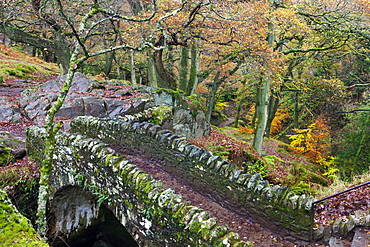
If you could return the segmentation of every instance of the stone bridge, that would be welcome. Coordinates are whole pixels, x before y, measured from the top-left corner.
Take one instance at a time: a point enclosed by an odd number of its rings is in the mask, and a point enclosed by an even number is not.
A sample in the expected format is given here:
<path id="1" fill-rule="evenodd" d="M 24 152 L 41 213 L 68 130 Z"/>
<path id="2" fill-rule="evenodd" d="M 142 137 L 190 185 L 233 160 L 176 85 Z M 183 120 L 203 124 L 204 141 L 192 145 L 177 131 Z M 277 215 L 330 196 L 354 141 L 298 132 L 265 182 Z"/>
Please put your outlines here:
<path id="1" fill-rule="evenodd" d="M 135 121 L 135 117 L 129 116 L 113 120 L 90 117 L 76 117 L 71 124 L 73 134 L 60 131 L 57 137 L 57 149 L 53 171 L 50 178 L 51 191 L 48 205 L 49 219 L 49 234 L 57 242 L 75 243 L 78 239 L 85 242 L 104 241 L 114 246 L 181 246 L 215 246 L 246 246 L 250 244 L 239 240 L 239 235 L 228 231 L 227 227 L 217 223 L 217 219 L 211 218 L 207 212 L 186 202 L 172 189 L 165 189 L 162 184 L 143 172 L 129 161 L 122 157 L 106 144 L 121 145 L 139 150 L 144 154 L 164 161 L 162 168 L 205 195 L 240 215 L 253 219 L 283 236 L 306 241 L 310 240 L 312 231 L 311 206 L 314 199 L 305 195 L 295 195 L 288 187 L 272 186 L 258 174 L 248 174 L 211 153 L 190 144 L 182 137 L 175 135 L 159 126 L 146 122 Z M 30 127 L 26 133 L 29 153 L 37 162 L 41 162 L 44 143 L 45 129 Z M 348 224 L 341 224 L 335 232 L 347 232 Z M 316 234 L 315 238 L 323 237 Z"/>
<path id="2" fill-rule="evenodd" d="M 105 143 L 78 135 L 63 132 L 57 135 L 57 148 L 53 172 L 50 178 L 51 193 L 48 202 L 48 234 L 54 246 L 120 246 L 124 247 L 141 246 L 250 246 L 247 242 L 240 241 L 238 234 L 228 231 L 227 226 L 219 225 L 217 218 L 211 218 L 207 212 L 182 201 L 181 195 L 176 195 L 174 189 L 164 189 L 163 184 L 141 171 L 129 161 L 120 156 Z M 27 140 L 30 156 L 41 163 L 44 144 L 45 129 L 32 127 L 27 130 Z"/>

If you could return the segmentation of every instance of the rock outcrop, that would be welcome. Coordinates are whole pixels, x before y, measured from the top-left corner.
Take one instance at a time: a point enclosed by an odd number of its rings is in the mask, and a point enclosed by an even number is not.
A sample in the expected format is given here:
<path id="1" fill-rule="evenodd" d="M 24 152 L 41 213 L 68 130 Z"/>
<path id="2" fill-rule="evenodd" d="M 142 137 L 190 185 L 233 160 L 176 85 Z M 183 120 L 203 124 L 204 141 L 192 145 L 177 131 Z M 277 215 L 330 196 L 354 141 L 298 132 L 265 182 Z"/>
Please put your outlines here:
<path id="1" fill-rule="evenodd" d="M 187 109 L 187 104 L 179 92 L 161 89 L 156 89 L 144 86 L 133 87 L 121 86 L 114 87 L 115 93 L 107 97 L 103 92 L 95 83 L 86 76 L 80 73 L 76 73 L 73 80 L 72 86 L 62 107 L 57 113 L 55 117 L 70 119 L 79 116 L 89 116 L 112 119 L 139 113 L 149 109 L 161 107 L 172 110 L 172 114 L 162 120 L 163 126 L 178 135 L 182 135 L 189 139 L 196 138 L 209 134 L 210 130 L 210 126 L 205 117 L 204 113 L 201 111 L 194 113 Z M 65 76 L 61 76 L 56 79 L 49 81 L 44 84 L 36 91 L 24 91 L 20 101 L 20 107 L 28 117 L 38 125 L 43 125 L 47 110 L 51 107 L 57 99 L 61 87 L 65 79 Z M 4 115 L 9 115 L 7 121 L 16 117 L 15 113 L 20 113 L 20 109 L 4 108 Z M 139 92 L 140 97 L 130 97 L 132 91 Z M 120 82 L 107 81 L 106 85 L 116 85 Z M 65 121 L 65 128 L 69 128 L 68 121 Z M 150 120 L 150 115 L 146 120 Z"/>

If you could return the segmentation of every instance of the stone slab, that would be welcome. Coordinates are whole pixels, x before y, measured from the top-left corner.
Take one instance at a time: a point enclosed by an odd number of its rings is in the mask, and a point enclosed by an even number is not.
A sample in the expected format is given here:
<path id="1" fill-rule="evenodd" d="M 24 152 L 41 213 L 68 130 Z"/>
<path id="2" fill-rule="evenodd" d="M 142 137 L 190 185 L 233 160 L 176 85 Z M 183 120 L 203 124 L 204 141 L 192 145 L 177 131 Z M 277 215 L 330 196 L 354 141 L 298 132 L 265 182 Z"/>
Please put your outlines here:
<path id="1" fill-rule="evenodd" d="M 351 247 L 370 247 L 370 230 L 368 229 L 361 228 L 357 228 L 355 232 L 355 234 L 352 242 Z"/>

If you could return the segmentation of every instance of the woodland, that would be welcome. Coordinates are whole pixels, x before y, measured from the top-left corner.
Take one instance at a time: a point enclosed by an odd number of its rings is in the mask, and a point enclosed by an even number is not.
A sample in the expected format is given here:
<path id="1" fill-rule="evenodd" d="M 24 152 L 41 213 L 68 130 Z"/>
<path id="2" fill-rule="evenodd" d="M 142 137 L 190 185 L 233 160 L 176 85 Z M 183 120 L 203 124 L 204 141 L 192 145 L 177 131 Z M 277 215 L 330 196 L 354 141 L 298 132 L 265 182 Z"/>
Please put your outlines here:
<path id="1" fill-rule="evenodd" d="M 116 80 L 132 85 L 143 85 L 168 89 L 187 98 L 189 108 L 195 111 L 205 111 L 207 119 L 212 125 L 211 135 L 190 141 L 254 173 L 260 173 L 272 183 L 290 186 L 297 193 L 307 193 L 318 197 L 322 197 L 362 182 L 369 181 L 370 147 L 370 0 L 278 0 L 247 1 L 127 0 L 2 0 L 0 4 L 0 31 L 3 43 L 54 64 L 53 73 L 67 74 L 67 78 L 56 103 L 48 111 L 45 127 L 48 132 L 46 158 L 40 170 L 38 205 L 39 233 L 43 232 L 45 212 L 44 202 L 47 195 L 48 175 L 51 169 L 55 133 L 61 128 L 55 121 L 55 115 L 62 105 L 70 87 L 75 72 L 82 72 L 102 82 Z M 5 86 L 16 79 L 39 81 L 48 74 L 35 66 L 31 68 L 3 59 L 10 52 L 2 48 L 0 75 L 0 85 Z M 245 161 L 252 154 L 256 159 Z"/>

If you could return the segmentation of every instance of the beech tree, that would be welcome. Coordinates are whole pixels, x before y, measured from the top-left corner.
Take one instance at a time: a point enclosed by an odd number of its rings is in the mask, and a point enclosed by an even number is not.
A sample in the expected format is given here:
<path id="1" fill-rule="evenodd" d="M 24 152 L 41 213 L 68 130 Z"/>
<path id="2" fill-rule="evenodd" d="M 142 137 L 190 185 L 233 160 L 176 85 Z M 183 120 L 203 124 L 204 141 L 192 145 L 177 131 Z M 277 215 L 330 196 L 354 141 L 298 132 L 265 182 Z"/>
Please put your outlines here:
<path id="1" fill-rule="evenodd" d="M 368 35 L 368 28 L 363 28 L 369 24 L 366 17 L 366 10 L 361 1 L 352 1 L 350 2 L 341 0 L 331 1 L 320 0 L 322 1 L 293 1 L 275 2 L 273 6 L 275 10 L 271 11 L 270 22 L 274 27 L 274 40 L 271 44 L 275 52 L 280 53 L 281 60 L 285 61 L 285 66 L 281 66 L 280 74 L 282 82 L 279 87 L 273 89 L 269 98 L 268 115 L 268 119 L 265 134 L 268 136 L 270 132 L 271 123 L 280 104 L 280 100 L 283 95 L 289 93 L 293 95 L 294 107 L 294 125 L 297 126 L 300 112 L 302 108 L 298 106 L 299 96 L 309 98 L 310 102 L 305 101 L 304 107 L 311 105 L 309 111 L 315 111 L 323 100 L 331 94 L 323 95 L 326 90 L 322 91 L 322 99 L 317 99 L 313 92 L 318 92 L 326 84 L 333 85 L 332 90 L 335 90 L 335 84 L 338 88 L 343 84 L 335 75 L 338 71 L 338 62 L 346 56 L 353 54 L 363 54 L 357 45 L 359 38 Z M 341 90 L 337 90 L 338 95 Z"/>

